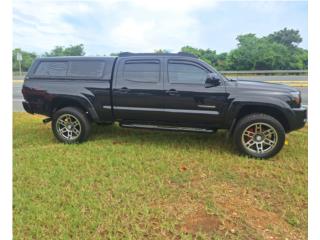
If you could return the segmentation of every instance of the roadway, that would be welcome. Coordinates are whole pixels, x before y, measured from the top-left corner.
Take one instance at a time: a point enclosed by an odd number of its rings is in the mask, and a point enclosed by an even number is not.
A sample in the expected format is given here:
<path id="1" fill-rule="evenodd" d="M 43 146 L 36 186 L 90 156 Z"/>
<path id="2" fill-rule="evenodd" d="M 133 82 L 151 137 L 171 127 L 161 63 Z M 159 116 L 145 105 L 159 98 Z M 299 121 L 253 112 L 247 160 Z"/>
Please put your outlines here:
<path id="1" fill-rule="evenodd" d="M 23 97 L 21 92 L 22 84 L 21 82 L 14 82 L 13 85 L 13 111 L 16 112 L 23 112 L 24 110 L 22 106 Z M 308 88 L 306 87 L 295 87 L 300 90 L 302 94 L 302 102 L 304 105 L 308 105 Z"/>

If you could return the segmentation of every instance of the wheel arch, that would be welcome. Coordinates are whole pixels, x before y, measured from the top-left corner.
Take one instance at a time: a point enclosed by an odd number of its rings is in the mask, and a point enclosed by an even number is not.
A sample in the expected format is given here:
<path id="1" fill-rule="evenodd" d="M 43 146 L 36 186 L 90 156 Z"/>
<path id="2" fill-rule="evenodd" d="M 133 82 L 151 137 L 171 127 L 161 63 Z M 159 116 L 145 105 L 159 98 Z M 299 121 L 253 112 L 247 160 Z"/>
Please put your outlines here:
<path id="1" fill-rule="evenodd" d="M 290 123 L 286 115 L 282 110 L 277 107 L 271 105 L 267 105 L 258 104 L 254 105 L 246 105 L 239 107 L 237 111 L 234 114 L 233 120 L 231 126 L 229 130 L 232 135 L 235 128 L 235 127 L 240 119 L 250 114 L 258 113 L 262 113 L 270 116 L 274 118 L 280 122 L 286 132 L 290 132 Z"/>
<path id="2" fill-rule="evenodd" d="M 58 96 L 60 97 L 55 97 L 51 102 L 50 114 L 51 116 L 57 111 L 65 107 L 74 107 L 80 109 L 86 113 L 88 117 L 92 120 L 98 120 L 98 116 L 92 104 L 85 99 L 81 99 L 77 97 L 66 97 Z"/>

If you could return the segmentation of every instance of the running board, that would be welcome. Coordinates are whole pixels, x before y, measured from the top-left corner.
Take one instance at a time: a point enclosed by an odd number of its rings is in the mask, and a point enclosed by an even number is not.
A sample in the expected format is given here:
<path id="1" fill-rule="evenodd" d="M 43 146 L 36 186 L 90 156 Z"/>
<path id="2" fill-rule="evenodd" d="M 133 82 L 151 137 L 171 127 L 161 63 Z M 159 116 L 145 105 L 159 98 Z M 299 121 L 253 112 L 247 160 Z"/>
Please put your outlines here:
<path id="1" fill-rule="evenodd" d="M 179 131 L 192 132 L 196 132 L 211 133 L 216 132 L 216 129 L 209 129 L 197 128 L 185 127 L 167 126 L 150 125 L 140 124 L 120 124 L 122 123 L 118 124 L 122 127 L 129 128 L 136 128 L 147 129 L 162 130 Z"/>

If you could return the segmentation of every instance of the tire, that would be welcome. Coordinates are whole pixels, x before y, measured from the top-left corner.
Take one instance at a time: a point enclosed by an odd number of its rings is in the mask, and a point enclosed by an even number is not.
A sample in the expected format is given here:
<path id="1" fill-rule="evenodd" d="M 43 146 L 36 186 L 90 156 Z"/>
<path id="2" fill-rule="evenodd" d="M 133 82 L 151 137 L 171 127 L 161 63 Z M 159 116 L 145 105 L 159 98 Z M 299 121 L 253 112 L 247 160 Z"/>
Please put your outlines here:
<path id="1" fill-rule="evenodd" d="M 90 121 L 85 113 L 80 109 L 73 107 L 66 107 L 57 111 L 53 114 L 51 127 L 54 135 L 59 141 L 67 144 L 78 143 L 83 142 L 88 139 L 91 129 L 91 125 Z"/>
<path id="2" fill-rule="evenodd" d="M 251 157 L 259 158 L 264 159 L 270 158 L 276 155 L 282 148 L 284 144 L 285 140 L 285 132 L 284 128 L 280 122 L 274 118 L 268 115 L 264 114 L 257 113 L 255 114 L 251 114 L 244 117 L 239 120 L 235 128 L 234 135 L 233 133 L 234 142 L 236 146 L 240 152 Z"/>

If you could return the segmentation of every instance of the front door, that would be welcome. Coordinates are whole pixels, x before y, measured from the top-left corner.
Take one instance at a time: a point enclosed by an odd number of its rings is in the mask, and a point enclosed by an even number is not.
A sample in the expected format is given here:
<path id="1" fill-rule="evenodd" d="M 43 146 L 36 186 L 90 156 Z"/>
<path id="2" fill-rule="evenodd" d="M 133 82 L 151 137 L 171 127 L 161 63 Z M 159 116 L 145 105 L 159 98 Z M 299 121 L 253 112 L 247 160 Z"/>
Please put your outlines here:
<path id="1" fill-rule="evenodd" d="M 166 120 L 172 124 L 179 125 L 199 127 L 213 127 L 220 124 L 223 119 L 223 114 L 226 103 L 226 90 L 223 82 L 218 86 L 207 88 L 205 86 L 205 81 L 208 73 L 213 72 L 197 61 L 174 58 L 168 58 L 165 67 L 166 74 L 164 79 L 165 101 L 164 100 L 165 106 Z"/>
<path id="2" fill-rule="evenodd" d="M 117 66 L 115 80 L 113 84 L 113 106 L 115 117 L 119 121 L 126 122 L 130 121 L 135 122 L 155 122 L 161 120 L 162 115 L 164 91 L 163 86 L 163 75 L 161 58 L 153 57 L 149 57 L 145 57 L 127 58 L 120 58 Z"/>

